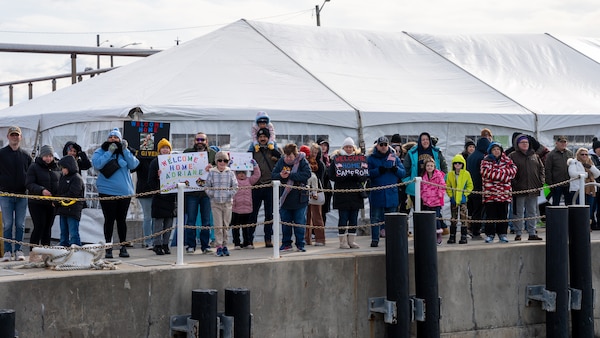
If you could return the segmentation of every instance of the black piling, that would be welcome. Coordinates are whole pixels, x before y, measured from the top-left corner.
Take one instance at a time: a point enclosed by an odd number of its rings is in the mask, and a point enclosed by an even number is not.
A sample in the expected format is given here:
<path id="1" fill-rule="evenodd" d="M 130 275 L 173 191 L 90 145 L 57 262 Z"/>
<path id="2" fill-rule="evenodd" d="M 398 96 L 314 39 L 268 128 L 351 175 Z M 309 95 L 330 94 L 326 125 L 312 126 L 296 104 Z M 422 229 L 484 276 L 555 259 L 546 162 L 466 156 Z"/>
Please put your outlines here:
<path id="1" fill-rule="evenodd" d="M 594 338 L 593 289 L 592 284 L 591 253 L 589 213 L 589 206 L 581 205 L 571 205 L 568 210 L 569 232 L 569 252 L 570 274 L 570 284 L 571 288 L 581 290 L 581 309 L 571 309 L 571 315 L 572 337 Z"/>
<path id="2" fill-rule="evenodd" d="M 251 338 L 251 323 L 250 300 L 250 291 L 245 288 L 225 288 L 225 315 L 234 318 L 234 338 Z"/>
<path id="3" fill-rule="evenodd" d="M 386 245 L 386 297 L 388 301 L 392 301 L 396 303 L 397 311 L 397 322 L 392 324 L 386 324 L 386 337 L 408 338 L 410 333 L 411 309 L 410 310 L 409 291 L 408 254 L 408 240 L 407 233 L 408 229 L 407 220 L 407 215 L 402 213 L 385 213 Z"/>
<path id="4" fill-rule="evenodd" d="M 568 237 L 569 233 L 568 228 L 568 208 L 564 206 L 546 207 L 546 289 L 556 293 L 556 311 L 546 311 L 546 334 L 547 338 L 569 337 L 569 312 L 568 308 L 569 304 L 568 283 Z"/>
<path id="5" fill-rule="evenodd" d="M 5 337 L 10 338 L 15 337 L 15 325 L 16 315 L 14 310 L 10 309 L 0 309 L 0 337 Z"/>
<path id="6" fill-rule="evenodd" d="M 431 338 L 440 336 L 440 305 L 438 285 L 438 266 L 437 253 L 435 212 L 431 211 L 424 211 L 422 212 L 415 212 L 413 217 L 414 223 L 414 244 L 415 284 L 416 298 L 424 299 L 425 305 L 425 321 L 421 321 L 417 322 L 417 337 Z"/>
<path id="7" fill-rule="evenodd" d="M 198 338 L 217 337 L 218 328 L 217 327 L 217 298 L 218 294 L 217 290 L 211 289 L 199 289 L 195 290 L 192 290 L 192 306 L 191 319 L 198 321 Z"/>

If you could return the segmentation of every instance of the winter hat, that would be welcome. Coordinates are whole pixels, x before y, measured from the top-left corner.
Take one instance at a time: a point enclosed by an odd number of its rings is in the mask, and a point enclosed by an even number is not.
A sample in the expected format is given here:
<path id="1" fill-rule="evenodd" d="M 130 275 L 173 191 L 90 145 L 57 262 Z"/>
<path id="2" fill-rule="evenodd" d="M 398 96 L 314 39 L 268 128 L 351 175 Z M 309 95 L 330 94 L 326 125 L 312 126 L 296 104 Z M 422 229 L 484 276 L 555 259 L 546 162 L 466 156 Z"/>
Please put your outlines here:
<path id="1" fill-rule="evenodd" d="M 304 153 L 308 159 L 309 155 L 310 157 L 310 147 L 306 146 L 307 145 L 302 145 L 299 150 L 299 151 Z"/>
<path id="2" fill-rule="evenodd" d="M 480 136 L 483 137 L 487 137 L 489 134 L 489 137 L 493 137 L 493 135 L 490 129 L 488 128 L 483 128 L 481 131 Z"/>
<path id="3" fill-rule="evenodd" d="M 529 141 L 529 139 L 527 135 L 521 135 L 516 138 L 516 142 L 517 144 L 522 141 L 525 140 Z"/>
<path id="4" fill-rule="evenodd" d="M 394 134 L 393 136 L 392 134 L 391 140 L 391 144 L 400 144 L 401 142 L 401 138 L 399 134 Z"/>
<path id="5" fill-rule="evenodd" d="M 50 145 L 43 145 L 40 150 L 40 156 L 42 157 L 48 155 L 54 155 L 54 150 L 52 146 Z"/>
<path id="6" fill-rule="evenodd" d="M 215 161 L 218 160 L 229 160 L 229 158 L 227 153 L 223 151 L 220 151 L 216 153 L 215 157 Z"/>
<path id="7" fill-rule="evenodd" d="M 257 138 L 262 135 L 265 135 L 268 139 L 270 136 L 270 134 L 269 129 L 265 128 L 260 128 L 262 129 L 259 129 L 256 136 L 257 136 Z"/>
<path id="8" fill-rule="evenodd" d="M 165 146 L 168 146 L 171 151 L 172 149 L 171 143 L 165 138 L 163 138 L 158 142 L 157 149 L 159 152 L 161 148 Z"/>
<path id="9" fill-rule="evenodd" d="M 466 149 L 471 145 L 475 146 L 476 145 L 474 141 L 472 139 L 468 138 L 465 143 L 464 148 Z"/>
<path id="10" fill-rule="evenodd" d="M 108 135 L 107 138 L 112 136 L 116 136 L 117 137 L 121 140 L 122 140 L 122 135 L 118 128 L 115 128 L 111 130 Z"/>
<path id="11" fill-rule="evenodd" d="M 323 138 L 318 138 L 316 143 L 319 145 L 324 144 L 322 143 L 327 143 L 325 144 L 329 145 L 329 141 L 327 139 Z"/>
<path id="12" fill-rule="evenodd" d="M 268 124 L 270 122 L 270 118 L 266 112 L 264 111 L 259 111 L 256 116 L 255 121 L 257 123 L 260 121 L 264 121 Z"/>
<path id="13" fill-rule="evenodd" d="M 342 147 L 349 146 L 353 146 L 354 148 L 355 144 L 352 138 L 351 137 L 347 137 L 343 142 Z"/>
<path id="14" fill-rule="evenodd" d="M 595 150 L 595 149 L 600 148 L 600 139 L 599 141 L 597 137 L 594 137 L 592 141 L 592 150 L 596 151 Z"/>
<path id="15" fill-rule="evenodd" d="M 491 150 L 495 147 L 499 147 L 501 152 L 503 152 L 503 149 L 501 144 L 497 142 L 491 142 L 488 147 L 487 149 L 487 153 L 490 154 L 491 154 Z"/>

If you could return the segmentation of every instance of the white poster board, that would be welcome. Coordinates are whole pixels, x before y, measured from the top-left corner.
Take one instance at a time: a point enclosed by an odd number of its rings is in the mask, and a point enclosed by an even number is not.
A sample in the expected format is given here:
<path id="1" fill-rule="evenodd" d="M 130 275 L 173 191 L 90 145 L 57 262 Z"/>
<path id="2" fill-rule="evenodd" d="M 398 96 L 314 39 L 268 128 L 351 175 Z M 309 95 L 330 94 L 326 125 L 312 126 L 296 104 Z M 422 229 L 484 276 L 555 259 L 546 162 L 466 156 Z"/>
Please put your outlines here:
<path id="1" fill-rule="evenodd" d="M 229 152 L 230 160 L 230 169 L 234 171 L 252 171 L 254 168 L 251 162 L 252 158 L 252 154 L 248 152 Z"/>
<path id="2" fill-rule="evenodd" d="M 177 183 L 185 183 L 184 191 L 189 192 L 194 191 L 203 190 L 208 173 L 205 169 L 209 163 L 207 152 L 192 152 L 188 153 L 183 153 L 163 155 L 158 155 L 158 160 L 160 175 L 160 187 L 161 193 L 177 193 Z"/>

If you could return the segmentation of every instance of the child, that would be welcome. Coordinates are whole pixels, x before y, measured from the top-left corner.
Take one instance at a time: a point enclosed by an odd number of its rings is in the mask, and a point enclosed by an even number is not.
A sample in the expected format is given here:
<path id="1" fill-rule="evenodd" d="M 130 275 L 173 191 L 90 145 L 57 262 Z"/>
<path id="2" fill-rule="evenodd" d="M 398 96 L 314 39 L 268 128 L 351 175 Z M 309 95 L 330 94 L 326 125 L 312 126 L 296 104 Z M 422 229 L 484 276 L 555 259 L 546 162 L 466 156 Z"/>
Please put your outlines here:
<path id="1" fill-rule="evenodd" d="M 251 223 L 250 218 L 253 210 L 251 186 L 255 184 L 261 177 L 261 172 L 257 162 L 252 158 L 253 170 L 252 174 L 249 178 L 246 171 L 235 171 L 238 187 L 245 187 L 245 189 L 239 189 L 233 198 L 231 225 L 233 226 L 238 226 Z M 233 242 L 236 249 L 246 248 L 247 249 L 254 249 L 253 240 L 250 232 L 250 228 L 246 227 L 242 228 L 242 233 L 243 243 L 240 242 L 240 227 L 233 227 L 232 232 Z"/>
<path id="2" fill-rule="evenodd" d="M 227 233 L 228 227 L 231 222 L 233 197 L 237 191 L 238 183 L 234 173 L 228 166 L 229 158 L 226 152 L 220 151 L 215 154 L 215 159 L 218 167 L 210 169 L 206 180 L 207 194 L 211 201 L 211 209 L 213 217 L 217 249 L 216 256 L 220 257 L 225 256 L 229 256 L 229 252 L 227 246 Z"/>
<path id="3" fill-rule="evenodd" d="M 422 176 L 423 183 L 429 182 L 434 184 L 422 184 L 421 188 L 422 210 L 435 211 L 436 213 L 436 217 L 441 217 L 441 208 L 444 204 L 444 198 L 446 183 L 444 179 L 444 173 L 441 171 L 436 169 L 435 160 L 430 155 L 425 155 L 423 161 L 425 171 Z M 441 245 L 442 241 L 442 220 L 436 220 L 437 245 Z"/>
<path id="4" fill-rule="evenodd" d="M 473 188 L 473 182 L 470 173 L 465 169 L 466 165 L 466 162 L 463 156 L 459 152 L 452 160 L 452 165 L 453 167 L 446 177 L 447 193 L 450 198 L 451 206 L 451 212 L 452 218 L 450 230 L 450 237 L 447 242 L 449 244 L 455 244 L 456 242 L 457 218 L 459 209 L 460 207 L 461 233 L 459 244 L 467 244 L 467 225 L 468 221 L 467 217 L 467 197 L 471 192 Z"/>
<path id="5" fill-rule="evenodd" d="M 81 242 L 79 232 L 79 227 L 84 201 L 67 200 L 58 202 L 57 214 L 60 215 L 60 246 L 68 247 L 73 244 L 81 246 Z M 76 160 L 73 156 L 65 156 L 57 162 L 62 168 L 62 175 L 59 181 L 57 196 L 63 197 L 80 198 L 84 198 L 84 183 L 82 178 L 79 174 L 79 169 Z"/>
<path id="6" fill-rule="evenodd" d="M 265 128 L 269 129 L 269 140 L 267 144 L 269 150 L 273 150 L 275 146 L 275 140 L 276 136 L 273 124 L 270 122 L 270 118 L 267 113 L 263 111 L 259 111 L 256 116 L 255 120 L 255 124 L 252 125 L 251 134 L 253 139 L 253 143 L 254 151 L 258 152 L 260 147 L 257 138 L 257 134 L 260 129 Z"/>
<path id="7" fill-rule="evenodd" d="M 153 220 L 153 233 L 155 233 L 171 228 L 173 223 L 176 199 L 176 194 L 172 193 L 160 194 L 152 195 L 151 210 L 151 216 Z M 154 157 L 148 166 L 148 189 L 152 191 L 160 189 L 160 173 L 158 161 L 158 157 Z M 154 237 L 153 244 L 153 251 L 158 255 L 170 254 L 169 244 L 170 230 L 159 236 Z M 158 142 L 157 149 L 160 155 L 166 155 L 170 154 L 172 150 L 170 142 L 165 137 Z"/>

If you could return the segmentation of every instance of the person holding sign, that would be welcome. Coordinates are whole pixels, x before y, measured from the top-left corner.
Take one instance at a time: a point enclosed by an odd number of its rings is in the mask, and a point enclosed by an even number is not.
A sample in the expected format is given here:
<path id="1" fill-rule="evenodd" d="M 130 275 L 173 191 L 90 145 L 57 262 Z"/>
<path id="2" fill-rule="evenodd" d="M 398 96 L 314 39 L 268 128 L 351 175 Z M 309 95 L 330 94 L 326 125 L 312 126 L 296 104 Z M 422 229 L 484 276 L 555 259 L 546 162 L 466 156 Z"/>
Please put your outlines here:
<path id="1" fill-rule="evenodd" d="M 346 192 L 343 190 L 363 188 L 363 183 L 368 179 L 368 167 L 365 156 L 361 154 L 361 150 L 356 147 L 352 138 L 348 137 L 343 141 L 342 148 L 333 152 L 329 169 L 329 176 L 334 183 L 333 204 L 333 208 L 338 210 L 339 215 L 338 226 L 338 235 L 340 242 L 340 248 L 345 249 L 356 249 L 360 248 L 355 242 L 358 220 L 358 214 L 360 209 L 364 208 L 364 199 L 359 191 L 355 192 Z M 356 168 L 360 168 L 357 172 Z"/>
<path id="2" fill-rule="evenodd" d="M 175 209 L 176 198 L 176 194 L 172 193 L 160 193 L 152 196 L 151 205 L 151 213 L 153 229 L 153 233 L 166 230 L 172 227 Z M 159 160 L 156 156 L 150 163 L 148 169 L 148 174 L 147 187 L 152 191 L 160 189 L 160 177 Z M 158 255 L 170 254 L 169 243 L 170 232 L 166 232 L 159 236 L 154 237 L 153 242 L 153 251 Z M 160 155 L 167 155 L 171 153 L 171 144 L 167 139 L 163 138 L 158 143 L 157 148 Z"/>
<path id="3" fill-rule="evenodd" d="M 211 209 L 210 200 L 205 191 L 185 192 L 185 201 L 186 225 L 195 227 L 198 214 L 198 208 L 200 208 L 200 213 L 202 228 L 200 232 L 201 251 L 206 254 L 211 252 L 209 244 L 210 236 L 210 230 L 207 228 L 210 227 Z M 204 170 L 209 171 L 215 163 L 215 158 L 216 152 L 208 146 L 208 136 L 203 132 L 198 132 L 195 137 L 193 147 L 184 150 L 184 153 L 193 152 L 207 152 L 209 163 Z M 185 228 L 185 242 L 188 253 L 194 253 L 196 248 L 196 230 L 191 228 Z"/>

